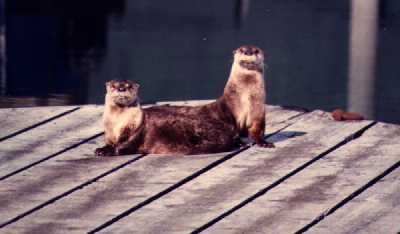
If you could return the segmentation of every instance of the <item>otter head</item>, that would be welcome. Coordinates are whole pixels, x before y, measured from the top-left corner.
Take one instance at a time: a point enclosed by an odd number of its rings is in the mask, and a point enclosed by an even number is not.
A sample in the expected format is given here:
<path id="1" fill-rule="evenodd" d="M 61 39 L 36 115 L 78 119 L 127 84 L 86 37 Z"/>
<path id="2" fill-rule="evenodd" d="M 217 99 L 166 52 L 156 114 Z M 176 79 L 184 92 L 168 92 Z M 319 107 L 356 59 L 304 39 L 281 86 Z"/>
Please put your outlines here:
<path id="1" fill-rule="evenodd" d="M 126 80 L 110 80 L 112 81 L 106 82 L 106 88 L 107 92 L 106 97 L 106 102 L 109 102 L 109 104 L 114 105 L 121 107 L 130 106 L 138 104 L 138 94 L 139 84 L 136 83 L 132 81 Z"/>
<path id="2" fill-rule="evenodd" d="M 250 72 L 263 72 L 264 66 L 264 55 L 263 51 L 259 48 L 255 46 L 250 45 L 246 45 L 240 47 L 233 52 L 234 54 L 234 63 L 244 69 L 245 71 Z"/>

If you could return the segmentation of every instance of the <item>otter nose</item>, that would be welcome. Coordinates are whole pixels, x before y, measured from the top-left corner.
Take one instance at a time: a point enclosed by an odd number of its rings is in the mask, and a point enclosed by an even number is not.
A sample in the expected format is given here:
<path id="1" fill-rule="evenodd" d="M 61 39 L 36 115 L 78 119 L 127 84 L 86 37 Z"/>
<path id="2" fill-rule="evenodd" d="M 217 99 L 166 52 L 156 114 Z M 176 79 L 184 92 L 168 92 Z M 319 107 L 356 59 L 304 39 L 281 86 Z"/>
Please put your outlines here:
<path id="1" fill-rule="evenodd" d="M 123 92 L 127 90 L 126 89 L 125 87 L 119 87 L 118 90 L 119 92 Z"/>
<path id="2" fill-rule="evenodd" d="M 254 53 L 253 48 L 249 47 L 250 46 L 246 46 L 242 48 L 244 54 L 247 55 L 253 55 Z"/>

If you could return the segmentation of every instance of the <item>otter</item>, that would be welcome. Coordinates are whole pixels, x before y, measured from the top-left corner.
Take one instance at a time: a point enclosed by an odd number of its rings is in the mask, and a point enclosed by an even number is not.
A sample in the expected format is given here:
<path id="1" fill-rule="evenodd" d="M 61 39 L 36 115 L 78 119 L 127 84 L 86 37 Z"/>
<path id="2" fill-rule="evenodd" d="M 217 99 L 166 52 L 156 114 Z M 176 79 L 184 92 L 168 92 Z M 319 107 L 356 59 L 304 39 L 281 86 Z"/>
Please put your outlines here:
<path id="1" fill-rule="evenodd" d="M 274 147 L 274 144 L 264 141 L 265 119 L 265 102 L 266 96 L 264 80 L 264 53 L 260 48 L 250 45 L 242 46 L 233 51 L 234 59 L 229 78 L 223 92 L 223 99 L 235 118 L 237 128 L 241 136 L 249 136 L 255 141 L 258 146 L 265 147 Z"/>
<path id="2" fill-rule="evenodd" d="M 250 136 L 258 146 L 267 148 L 274 147 L 274 144 L 264 140 L 265 122 L 265 102 L 266 96 L 264 80 L 264 53 L 259 47 L 248 45 L 242 46 L 233 51 L 234 59 L 231 69 L 230 75 L 226 84 L 222 95 L 216 101 L 206 105 L 193 107 L 184 106 L 172 106 L 163 108 L 170 108 L 179 113 L 184 114 L 190 114 L 194 116 L 208 116 L 216 120 L 222 121 L 231 126 L 233 125 L 237 134 L 235 137 L 236 146 L 242 146 L 245 144 L 240 140 L 239 136 L 245 137 Z"/>
<path id="3" fill-rule="evenodd" d="M 99 156 L 109 156 L 133 153 L 156 154 L 170 154 L 179 155 L 213 153 L 230 151 L 236 146 L 235 141 L 237 136 L 234 118 L 223 103 L 213 103 L 205 108 L 197 107 L 177 107 L 165 105 L 142 108 L 140 105 L 138 94 L 139 85 L 133 81 L 125 80 L 113 80 L 106 83 L 106 87 L 105 108 L 103 116 L 103 121 L 105 132 L 105 146 L 95 150 L 95 154 Z"/>
<path id="4" fill-rule="evenodd" d="M 263 74 L 264 70 L 264 53 L 260 48 L 253 46 L 242 46 L 234 51 L 234 59 L 229 78 L 222 94 L 215 102 L 204 105 L 192 107 L 188 106 L 174 106 L 166 105 L 141 108 L 138 99 L 138 91 L 139 85 L 134 82 L 125 80 L 114 80 L 106 83 L 107 90 L 104 116 L 105 139 L 106 143 L 104 147 L 96 149 L 96 155 L 105 156 L 118 155 L 126 153 L 177 154 L 193 154 L 214 153 L 228 151 L 243 144 L 238 136 L 250 136 L 259 147 L 274 147 L 274 145 L 264 140 L 265 120 L 265 87 Z"/>

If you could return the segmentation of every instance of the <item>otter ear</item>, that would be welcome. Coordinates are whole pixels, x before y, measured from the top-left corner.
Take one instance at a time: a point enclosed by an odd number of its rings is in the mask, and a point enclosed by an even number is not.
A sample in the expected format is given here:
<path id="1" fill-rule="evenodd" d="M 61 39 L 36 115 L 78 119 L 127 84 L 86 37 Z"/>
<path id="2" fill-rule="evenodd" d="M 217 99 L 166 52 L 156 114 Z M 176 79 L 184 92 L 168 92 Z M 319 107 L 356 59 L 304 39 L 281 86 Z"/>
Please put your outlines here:
<path id="1" fill-rule="evenodd" d="M 140 86 L 139 84 L 134 81 L 130 80 L 127 80 L 128 83 L 134 88 L 138 89 Z"/>
<path id="2" fill-rule="evenodd" d="M 106 88 L 107 92 L 111 92 L 111 82 L 113 81 L 109 81 L 105 83 Z"/>

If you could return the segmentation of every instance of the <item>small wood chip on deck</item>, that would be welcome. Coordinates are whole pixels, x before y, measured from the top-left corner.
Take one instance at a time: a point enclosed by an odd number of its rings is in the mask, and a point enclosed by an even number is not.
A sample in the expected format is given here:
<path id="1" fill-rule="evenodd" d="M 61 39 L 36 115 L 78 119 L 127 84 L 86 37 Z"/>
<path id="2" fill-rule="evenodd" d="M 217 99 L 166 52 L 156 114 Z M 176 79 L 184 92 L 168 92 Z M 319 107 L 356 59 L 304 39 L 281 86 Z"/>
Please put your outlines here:
<path id="1" fill-rule="evenodd" d="M 102 106 L 83 106 L 78 108 L 72 107 L 60 107 L 13 109 L 0 110 L 0 122 L 7 125 L 7 129 L 1 136 L 5 137 L 0 143 L 0 233 L 78 233 L 96 231 L 111 233 L 186 233 L 195 232 L 216 233 L 290 233 L 306 231 L 312 233 L 393 233 L 400 231 L 399 195 L 400 187 L 399 165 L 400 161 L 400 126 L 369 121 L 347 122 L 335 122 L 326 112 L 318 111 L 303 113 L 274 106 L 267 106 L 267 125 L 266 132 L 277 147 L 273 149 L 265 149 L 254 146 L 242 151 L 216 154 L 179 157 L 175 156 L 145 156 L 135 155 L 105 158 L 93 157 L 93 150 L 103 144 L 101 121 Z M 182 105 L 198 105 L 209 101 L 191 101 L 171 103 Z"/>

